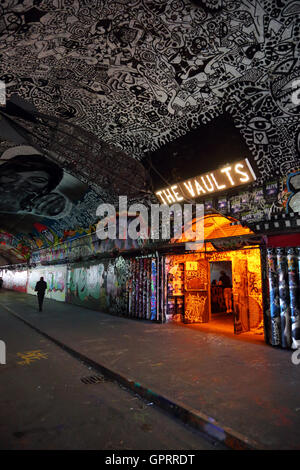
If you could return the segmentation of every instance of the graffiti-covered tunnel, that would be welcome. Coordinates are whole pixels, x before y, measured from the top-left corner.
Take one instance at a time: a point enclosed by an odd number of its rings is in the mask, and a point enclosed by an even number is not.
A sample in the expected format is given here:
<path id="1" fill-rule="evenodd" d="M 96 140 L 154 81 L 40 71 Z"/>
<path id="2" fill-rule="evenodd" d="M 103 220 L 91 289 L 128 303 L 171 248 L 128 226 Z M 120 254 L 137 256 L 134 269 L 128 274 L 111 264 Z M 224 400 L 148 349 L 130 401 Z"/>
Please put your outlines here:
<path id="1" fill-rule="evenodd" d="M 141 211 L 141 205 L 147 209 L 156 204 L 202 204 L 205 215 L 225 220 L 224 232 L 214 244 L 214 262 L 232 262 L 231 276 L 234 287 L 242 278 L 259 283 L 259 318 L 264 318 L 264 338 L 269 344 L 297 348 L 300 340 L 298 324 L 299 310 L 300 185 L 299 92 L 300 6 L 296 1 L 262 0 L 240 1 L 141 0 L 85 2 L 44 0 L 38 3 L 30 0 L 26 2 L 3 1 L 0 7 L 0 263 L 5 287 L 33 293 L 33 285 L 42 272 L 48 279 L 48 297 L 69 302 L 84 303 L 92 308 L 128 315 L 135 309 L 133 316 L 169 322 L 174 317 L 165 310 L 167 285 L 160 285 L 163 256 L 191 256 L 176 252 L 182 245 L 145 236 L 129 237 L 120 222 L 115 237 L 100 240 L 97 228 L 106 215 L 104 204 L 115 208 L 110 220 L 124 220 L 125 206 L 120 207 L 120 197 L 135 208 L 127 216 L 127 227 Z M 239 227 L 253 237 L 251 244 L 259 243 L 259 278 L 250 278 L 258 264 L 248 249 L 242 234 L 226 235 L 225 225 Z M 132 295 L 122 296 L 126 283 L 133 276 L 135 280 L 134 308 Z M 224 253 L 241 243 L 241 261 Z M 238 271 L 249 254 L 247 274 Z M 248 313 L 258 308 L 254 301 L 246 307 Z M 233 296 L 231 310 L 237 311 L 238 305 Z"/>

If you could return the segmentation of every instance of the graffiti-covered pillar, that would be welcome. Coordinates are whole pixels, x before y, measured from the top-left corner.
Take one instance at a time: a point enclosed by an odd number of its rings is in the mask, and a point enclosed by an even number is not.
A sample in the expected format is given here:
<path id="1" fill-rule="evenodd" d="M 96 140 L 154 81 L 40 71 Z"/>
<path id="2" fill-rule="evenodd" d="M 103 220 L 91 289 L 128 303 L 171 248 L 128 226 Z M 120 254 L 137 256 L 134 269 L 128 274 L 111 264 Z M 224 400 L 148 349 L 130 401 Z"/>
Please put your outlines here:
<path id="1" fill-rule="evenodd" d="M 284 248 L 277 248 L 277 264 L 279 287 L 279 304 L 280 308 L 281 330 L 281 343 L 282 347 L 287 348 L 291 347 L 291 325 L 290 306 L 289 285 L 288 280 L 287 263 L 287 259 L 286 254 Z"/>
<path id="2" fill-rule="evenodd" d="M 268 248 L 267 253 L 268 277 L 269 285 L 270 307 L 270 317 L 271 322 L 269 343 L 275 346 L 280 346 L 284 348 L 298 349 L 300 345 L 300 324 L 299 293 L 300 289 L 299 248 L 280 248 Z"/>
<path id="3" fill-rule="evenodd" d="M 287 251 L 288 277 L 290 300 L 291 326 L 291 348 L 296 349 L 300 347 L 300 310 L 299 306 L 300 302 L 299 296 L 300 294 L 299 283 L 300 273 L 298 269 L 299 262 L 298 261 L 298 257 L 294 248 L 288 248 Z M 297 249 L 299 254 L 300 253 L 300 249 Z"/>
<path id="4" fill-rule="evenodd" d="M 269 284 L 270 306 L 271 336 L 270 340 L 270 344 L 274 346 L 279 346 L 281 343 L 281 335 L 280 318 L 279 295 L 278 282 L 277 267 L 277 263 L 276 256 L 273 249 L 268 249 L 267 252 L 268 276 Z"/>
<path id="5" fill-rule="evenodd" d="M 264 323 L 264 335 L 266 343 L 270 343 L 271 339 L 271 329 L 270 306 L 270 300 L 268 280 L 268 271 L 267 254 L 267 250 L 264 244 L 260 249 L 261 272 L 262 280 L 262 299 Z"/>

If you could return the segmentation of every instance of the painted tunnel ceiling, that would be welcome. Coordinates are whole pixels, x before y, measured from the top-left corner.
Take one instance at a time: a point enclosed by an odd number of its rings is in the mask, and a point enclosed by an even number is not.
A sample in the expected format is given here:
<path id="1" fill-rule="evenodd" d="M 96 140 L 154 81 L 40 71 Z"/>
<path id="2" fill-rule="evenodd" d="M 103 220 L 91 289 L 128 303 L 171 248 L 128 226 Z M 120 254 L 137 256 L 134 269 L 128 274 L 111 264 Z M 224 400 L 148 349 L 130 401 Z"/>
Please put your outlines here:
<path id="1" fill-rule="evenodd" d="M 3 0 L 0 5 L 0 80 L 6 84 L 8 100 L 16 93 L 39 112 L 78 126 L 84 131 L 92 134 L 108 147 L 112 145 L 127 157 L 139 162 L 160 151 L 162 160 L 165 149 L 177 142 L 176 154 L 184 158 L 184 146 L 180 147 L 182 137 L 200 129 L 203 136 L 203 127 L 226 114 L 234 125 L 257 168 L 258 183 L 273 178 L 285 177 L 290 173 L 299 169 L 299 122 L 300 106 L 292 98 L 294 82 L 300 79 L 299 43 L 300 39 L 300 3 L 296 1 L 266 0 L 259 1 L 199 0 L 117 0 L 81 1 L 71 0 L 31 1 Z M 106 184 L 88 184 L 88 180 L 70 170 L 68 150 L 65 165 L 61 154 L 58 167 L 23 139 L 14 138 L 7 122 L 2 118 L 0 149 L 0 206 L 2 235 L 13 236 L 15 249 L 26 238 L 32 250 L 40 233 L 47 230 L 55 241 L 74 233 L 88 233 L 95 221 L 95 209 L 101 201 L 110 199 Z M 97 169 L 92 161 L 91 168 Z"/>

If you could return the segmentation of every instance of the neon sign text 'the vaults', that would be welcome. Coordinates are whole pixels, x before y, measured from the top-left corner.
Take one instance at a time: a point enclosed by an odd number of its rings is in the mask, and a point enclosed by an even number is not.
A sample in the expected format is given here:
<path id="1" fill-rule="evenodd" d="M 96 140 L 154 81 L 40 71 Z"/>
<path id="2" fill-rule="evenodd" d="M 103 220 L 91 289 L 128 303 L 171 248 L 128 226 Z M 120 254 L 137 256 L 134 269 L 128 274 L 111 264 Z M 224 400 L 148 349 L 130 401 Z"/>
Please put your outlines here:
<path id="1" fill-rule="evenodd" d="M 224 191 L 244 184 L 248 184 L 256 180 L 255 174 L 247 158 L 246 159 L 224 166 L 224 167 L 187 180 L 165 188 L 155 193 L 163 204 L 170 204 L 178 202 L 185 201 L 203 196 L 207 196 L 220 191 Z"/>

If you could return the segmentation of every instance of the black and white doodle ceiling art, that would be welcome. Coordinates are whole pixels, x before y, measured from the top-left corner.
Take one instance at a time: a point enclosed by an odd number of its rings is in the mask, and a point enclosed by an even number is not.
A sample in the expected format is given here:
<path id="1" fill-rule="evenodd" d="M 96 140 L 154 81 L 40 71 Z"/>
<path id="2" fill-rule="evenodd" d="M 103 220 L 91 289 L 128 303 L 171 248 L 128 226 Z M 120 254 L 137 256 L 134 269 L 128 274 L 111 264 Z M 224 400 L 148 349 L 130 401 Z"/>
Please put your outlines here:
<path id="1" fill-rule="evenodd" d="M 299 166 L 299 122 L 300 108 L 297 90 L 300 86 L 300 2 L 296 0 L 85 0 L 5 0 L 0 3 L 0 80 L 5 83 L 8 101 L 14 95 L 18 95 L 40 113 L 67 124 L 77 126 L 97 139 L 108 149 L 113 146 L 124 158 L 124 167 L 128 158 L 139 161 L 191 131 L 204 126 L 226 112 L 231 118 L 257 165 L 259 179 L 285 175 Z M 103 181 L 95 182 L 96 162 L 87 167 L 84 180 L 82 168 L 72 168 L 69 148 L 68 158 L 60 154 L 59 162 L 65 171 L 85 184 L 94 178 L 89 201 L 106 200 L 109 192 Z M 71 208 L 67 217 L 58 219 L 56 230 L 68 228 L 63 224 L 75 225 L 91 223 L 91 219 L 80 219 L 73 200 L 73 213 Z M 1 154 L 17 145 L 28 145 L 28 140 L 17 142 L 0 127 L 1 141 L 0 146 Z M 69 208 L 58 193 L 56 200 L 63 211 Z M 31 207 L 30 218 L 41 217 L 36 208 L 34 214 Z M 9 223 L 4 228 L 12 230 L 13 223 Z M 26 122 L 27 130 L 32 131 L 32 126 Z"/>

